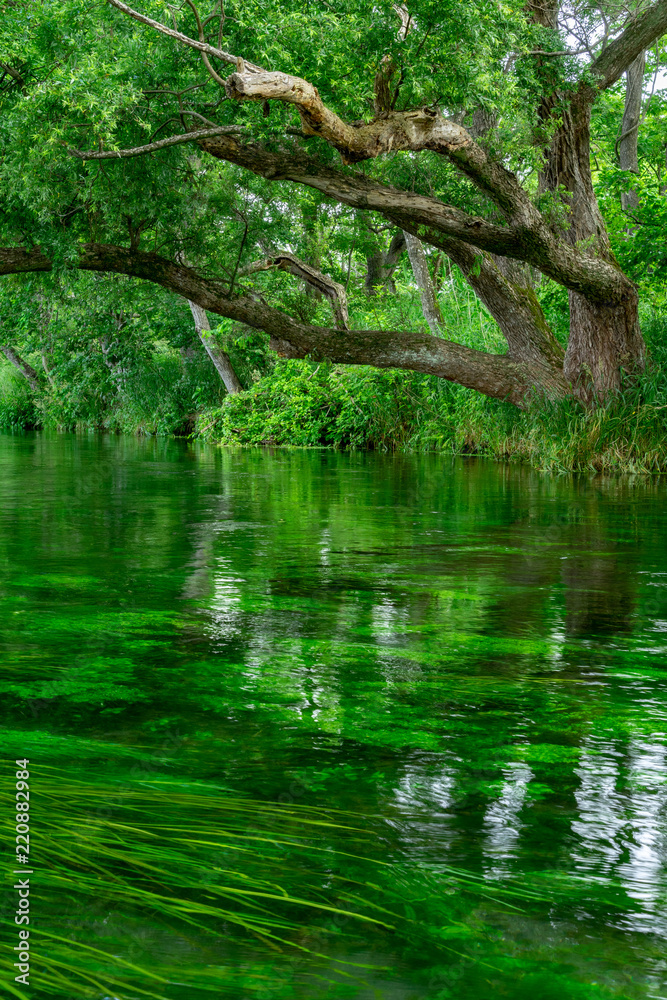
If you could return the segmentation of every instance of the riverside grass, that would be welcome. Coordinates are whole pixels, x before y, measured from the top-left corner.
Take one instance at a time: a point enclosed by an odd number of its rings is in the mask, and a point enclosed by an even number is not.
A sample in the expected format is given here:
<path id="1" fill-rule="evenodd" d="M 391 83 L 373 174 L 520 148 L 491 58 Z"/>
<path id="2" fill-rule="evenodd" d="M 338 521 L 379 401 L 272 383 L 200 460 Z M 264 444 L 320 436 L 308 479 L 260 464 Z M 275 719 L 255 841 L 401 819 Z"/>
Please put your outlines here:
<path id="1" fill-rule="evenodd" d="M 267 445 L 473 454 L 524 463 L 545 471 L 560 472 L 585 471 L 609 473 L 662 473 L 667 471 L 667 369 L 653 362 L 640 385 L 631 386 L 603 407 L 588 411 L 574 401 L 540 402 L 527 412 L 428 377 L 405 373 L 321 366 L 292 361 L 279 363 L 273 373 L 256 383 L 247 393 L 228 398 L 221 408 L 200 416 L 195 433 L 204 440 L 225 445 Z"/>

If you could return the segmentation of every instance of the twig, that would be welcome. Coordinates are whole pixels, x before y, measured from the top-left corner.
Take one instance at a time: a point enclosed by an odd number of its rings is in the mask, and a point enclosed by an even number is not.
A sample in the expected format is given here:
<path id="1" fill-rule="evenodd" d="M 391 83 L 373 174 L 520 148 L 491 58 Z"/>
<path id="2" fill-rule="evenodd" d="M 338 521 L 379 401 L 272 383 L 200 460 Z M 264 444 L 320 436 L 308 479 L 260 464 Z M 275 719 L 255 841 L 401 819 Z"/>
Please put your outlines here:
<path id="1" fill-rule="evenodd" d="M 220 49 L 203 42 L 193 39 L 188 36 L 138 12 L 119 0 L 106 0 L 109 4 L 124 14 L 188 46 L 213 56 L 229 64 L 237 65 L 237 57 Z M 260 67 L 246 61 L 245 68 L 251 72 L 258 72 L 262 71 Z"/>

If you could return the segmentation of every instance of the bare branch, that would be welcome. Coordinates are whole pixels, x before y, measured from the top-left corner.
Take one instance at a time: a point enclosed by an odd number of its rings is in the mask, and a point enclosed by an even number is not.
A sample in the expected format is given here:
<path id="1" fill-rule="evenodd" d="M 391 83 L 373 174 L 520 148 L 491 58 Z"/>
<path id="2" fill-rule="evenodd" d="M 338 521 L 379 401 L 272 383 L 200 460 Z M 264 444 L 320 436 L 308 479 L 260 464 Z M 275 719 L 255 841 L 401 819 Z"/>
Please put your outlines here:
<path id="1" fill-rule="evenodd" d="M 195 325 L 196 332 L 209 357 L 217 371 L 226 389 L 229 394 L 236 394 L 243 391 L 243 387 L 234 369 L 231 359 L 227 353 L 219 347 L 211 330 L 206 310 L 190 299 L 189 304 Z"/>
<path id="2" fill-rule="evenodd" d="M 141 146 L 127 149 L 111 151 L 79 150 L 66 146 L 69 152 L 85 161 L 126 158 L 144 155 L 168 147 L 184 143 L 222 135 L 229 135 L 240 134 L 241 130 L 238 126 L 226 126 L 211 129 L 199 130 L 174 136 Z"/>
<path id="3" fill-rule="evenodd" d="M 134 10 L 120 0 L 106 0 L 109 4 L 124 14 L 138 21 L 171 38 L 199 51 L 215 57 L 228 64 L 237 64 L 237 57 L 218 48 L 209 45 L 205 42 L 193 39 L 186 35 L 146 16 Z M 261 68 L 247 61 L 244 66 L 251 72 L 261 70 Z"/>
<path id="4" fill-rule="evenodd" d="M 349 329 L 347 298 L 344 286 L 334 280 L 329 276 L 307 264 L 291 254 L 282 253 L 250 265 L 242 270 L 238 275 L 246 275 L 275 268 L 285 271 L 301 279 L 330 300 L 336 328 L 345 330 Z"/>
<path id="5" fill-rule="evenodd" d="M 211 64 L 205 51 L 201 51 L 201 57 L 205 67 L 211 76 L 219 85 L 224 87 L 224 80 L 216 71 Z M 192 0 L 184 0 L 193 11 L 196 21 L 198 30 L 199 42 L 205 43 L 205 38 L 203 28 L 198 10 Z"/>
<path id="6" fill-rule="evenodd" d="M 414 278 L 419 289 L 423 315 L 433 335 L 438 337 L 441 333 L 443 320 L 435 291 L 428 267 L 428 261 L 421 240 L 406 231 L 404 235 Z"/>

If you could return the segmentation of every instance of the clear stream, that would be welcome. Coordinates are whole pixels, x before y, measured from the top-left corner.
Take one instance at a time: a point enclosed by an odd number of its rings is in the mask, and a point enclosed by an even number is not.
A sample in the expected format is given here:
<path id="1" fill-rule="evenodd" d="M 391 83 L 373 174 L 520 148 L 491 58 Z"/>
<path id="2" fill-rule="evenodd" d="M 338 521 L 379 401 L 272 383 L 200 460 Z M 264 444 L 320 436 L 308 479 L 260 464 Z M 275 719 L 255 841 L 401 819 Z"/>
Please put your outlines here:
<path id="1" fill-rule="evenodd" d="M 5 940 L 15 945 L 13 877 L 14 758 L 30 758 L 32 899 L 29 997 L 281 1000 L 421 1000 L 667 998 L 667 482 L 658 478 L 557 477 L 472 459 L 299 451 L 226 451 L 176 441 L 46 435 L 0 436 L 0 651 L 5 787 L 2 798 Z M 2 975 L 12 983 L 10 949 L 3 948 Z"/>

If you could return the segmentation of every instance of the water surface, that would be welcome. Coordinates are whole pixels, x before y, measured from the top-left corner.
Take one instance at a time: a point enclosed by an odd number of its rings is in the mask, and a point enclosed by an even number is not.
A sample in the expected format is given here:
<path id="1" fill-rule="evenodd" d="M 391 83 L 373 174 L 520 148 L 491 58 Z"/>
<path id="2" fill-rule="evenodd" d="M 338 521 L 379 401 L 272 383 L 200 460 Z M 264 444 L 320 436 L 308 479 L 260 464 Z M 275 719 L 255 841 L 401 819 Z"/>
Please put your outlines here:
<path id="1" fill-rule="evenodd" d="M 667 484 L 659 480 L 556 477 L 472 459 L 318 452 L 225 451 L 177 442 L 101 437 L 0 435 L 0 655 L 5 756 L 31 758 L 35 959 L 29 996 L 202 998 L 213 995 L 269 1000 L 351 997 L 395 1000 L 619 998 L 666 998 L 667 724 Z"/>

